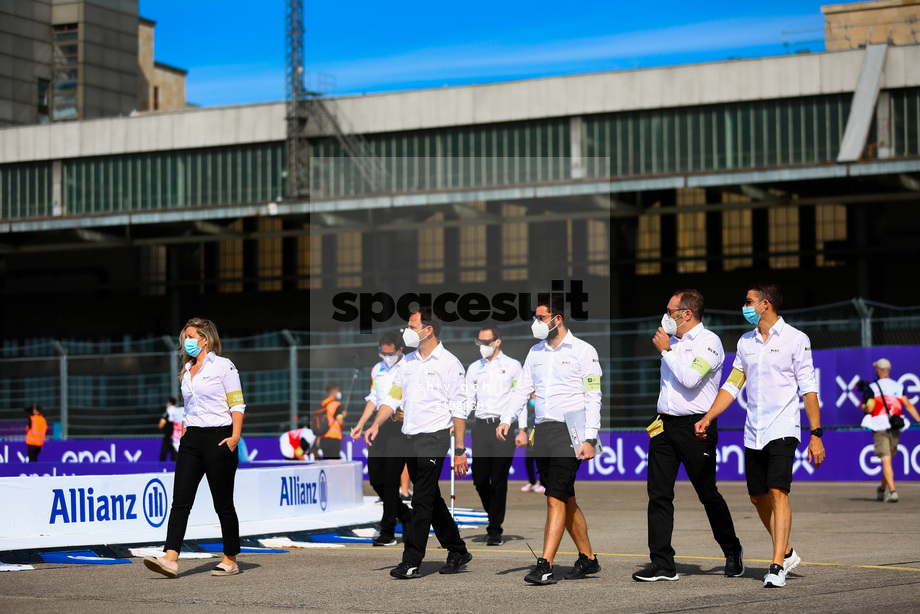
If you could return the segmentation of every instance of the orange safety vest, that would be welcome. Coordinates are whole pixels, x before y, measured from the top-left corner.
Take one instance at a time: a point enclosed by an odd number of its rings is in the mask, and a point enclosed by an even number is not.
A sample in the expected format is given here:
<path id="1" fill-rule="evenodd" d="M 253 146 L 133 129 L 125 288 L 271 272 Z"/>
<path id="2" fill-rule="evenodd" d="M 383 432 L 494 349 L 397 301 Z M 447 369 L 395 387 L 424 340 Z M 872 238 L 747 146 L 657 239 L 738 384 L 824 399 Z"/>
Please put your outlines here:
<path id="1" fill-rule="evenodd" d="M 336 413 L 342 404 L 334 399 L 332 396 L 323 400 L 322 405 L 326 408 L 327 414 L 327 418 L 329 425 L 329 429 L 323 437 L 326 438 L 342 440 L 342 426 L 340 421 L 335 418 Z"/>
<path id="2" fill-rule="evenodd" d="M 27 432 L 25 442 L 30 446 L 43 446 L 47 429 L 47 423 L 44 417 L 37 415 L 32 415 L 30 418 L 30 427 Z"/>

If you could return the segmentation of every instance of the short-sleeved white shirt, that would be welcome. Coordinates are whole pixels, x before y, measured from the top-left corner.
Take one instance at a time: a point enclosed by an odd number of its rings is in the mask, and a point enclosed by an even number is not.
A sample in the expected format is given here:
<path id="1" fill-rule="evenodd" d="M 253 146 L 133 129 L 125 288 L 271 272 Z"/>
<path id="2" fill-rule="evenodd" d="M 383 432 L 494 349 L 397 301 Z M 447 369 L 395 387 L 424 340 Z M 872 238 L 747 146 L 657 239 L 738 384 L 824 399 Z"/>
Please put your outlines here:
<path id="1" fill-rule="evenodd" d="M 787 323 L 780 317 L 770 330 L 765 342 L 757 329 L 744 334 L 738 341 L 736 357 L 733 364 L 733 370 L 741 371 L 746 378 L 747 414 L 744 433 L 744 441 L 747 448 L 760 450 L 771 441 L 787 437 L 794 437 L 801 441 L 800 426 L 799 396 L 818 391 L 812 357 L 811 343 L 807 335 Z M 721 388 L 736 397 L 740 391 L 730 377 Z"/>
<path id="2" fill-rule="evenodd" d="M 232 425 L 232 412 L 245 413 L 245 406 L 242 395 L 239 372 L 230 360 L 209 352 L 196 376 L 192 379 L 190 374 L 191 362 L 186 363 L 181 385 L 181 389 L 184 401 L 186 427 L 214 427 Z"/>

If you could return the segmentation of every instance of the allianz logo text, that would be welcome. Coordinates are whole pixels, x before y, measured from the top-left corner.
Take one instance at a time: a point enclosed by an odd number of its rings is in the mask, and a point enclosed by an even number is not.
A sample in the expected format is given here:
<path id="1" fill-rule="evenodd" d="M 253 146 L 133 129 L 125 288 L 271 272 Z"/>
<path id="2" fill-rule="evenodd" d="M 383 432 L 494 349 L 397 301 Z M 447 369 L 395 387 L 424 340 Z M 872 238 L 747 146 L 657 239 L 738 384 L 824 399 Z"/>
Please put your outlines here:
<path id="1" fill-rule="evenodd" d="M 97 491 L 94 487 L 81 487 L 65 489 L 57 488 L 52 490 L 53 496 L 50 514 L 49 524 L 91 523 L 134 520 L 138 518 L 138 493 L 105 493 Z M 147 523 L 153 527 L 160 527 L 167 517 L 168 507 L 168 499 L 165 487 L 159 479 L 155 478 L 148 482 L 141 497 L 141 506 Z"/>
<path id="2" fill-rule="evenodd" d="M 325 470 L 321 470 L 318 481 L 303 481 L 300 476 L 295 475 L 289 476 L 281 476 L 281 487 L 279 507 L 291 506 L 312 505 L 319 505 L 324 512 L 328 502 L 328 485 Z"/>
<path id="3" fill-rule="evenodd" d="M 343 292 L 335 295 L 332 300 L 333 312 L 332 319 L 338 322 L 349 322 L 358 321 L 361 334 L 372 334 L 373 323 L 386 323 L 396 314 L 404 322 L 408 320 L 414 307 L 431 306 L 438 317 L 445 323 L 461 321 L 471 323 L 484 322 L 491 319 L 496 322 L 505 323 L 516 320 L 527 321 L 533 317 L 538 301 L 545 295 L 561 295 L 569 307 L 571 317 L 576 320 L 586 320 L 588 316 L 587 305 L 588 295 L 584 290 L 584 283 L 580 280 L 569 280 L 569 292 L 565 292 L 565 280 L 552 280 L 551 292 L 538 294 L 502 292 L 489 297 L 480 293 L 459 294 L 450 292 L 435 296 L 429 293 L 406 293 L 396 298 L 384 292 L 362 293 Z"/>

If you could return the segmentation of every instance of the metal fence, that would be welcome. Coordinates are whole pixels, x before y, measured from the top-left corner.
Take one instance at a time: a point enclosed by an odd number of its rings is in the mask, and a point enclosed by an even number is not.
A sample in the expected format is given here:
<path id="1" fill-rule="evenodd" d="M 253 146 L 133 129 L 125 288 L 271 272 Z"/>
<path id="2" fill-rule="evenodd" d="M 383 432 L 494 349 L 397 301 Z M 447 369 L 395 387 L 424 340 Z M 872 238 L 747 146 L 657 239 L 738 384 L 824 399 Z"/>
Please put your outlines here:
<path id="1" fill-rule="evenodd" d="M 49 422 L 59 422 L 62 438 L 116 438 L 158 436 L 157 424 L 169 396 L 178 397 L 179 356 L 174 338 L 154 337 L 100 341 L 36 339 L 4 342 L 0 350 L 0 424 L 25 424 L 24 406 L 40 402 Z M 359 417 L 370 380 L 370 369 L 377 361 L 376 335 L 365 335 L 350 330 L 334 332 L 277 331 L 250 337 L 223 339 L 224 355 L 239 367 L 247 406 L 245 432 L 252 435 L 273 435 L 289 429 L 297 416 L 305 416 L 323 399 L 326 382 L 335 381 L 341 386 L 350 412 L 345 422 L 353 425 Z M 660 357 L 649 342 L 661 315 L 640 318 L 570 323 L 573 333 L 597 347 L 604 375 L 602 382 L 604 427 L 617 429 L 642 427 L 655 408 L 658 393 Z M 809 335 L 814 349 L 920 344 L 920 306 L 903 308 L 859 300 L 783 312 L 785 319 Z M 743 321 L 739 311 L 707 310 L 706 326 L 720 335 L 726 351 L 733 352 L 739 337 L 751 327 Z M 473 341 L 479 326 L 444 326 L 440 340 L 466 365 L 480 357 Z M 528 321 L 503 326 L 503 351 L 522 360 L 533 343 Z"/>

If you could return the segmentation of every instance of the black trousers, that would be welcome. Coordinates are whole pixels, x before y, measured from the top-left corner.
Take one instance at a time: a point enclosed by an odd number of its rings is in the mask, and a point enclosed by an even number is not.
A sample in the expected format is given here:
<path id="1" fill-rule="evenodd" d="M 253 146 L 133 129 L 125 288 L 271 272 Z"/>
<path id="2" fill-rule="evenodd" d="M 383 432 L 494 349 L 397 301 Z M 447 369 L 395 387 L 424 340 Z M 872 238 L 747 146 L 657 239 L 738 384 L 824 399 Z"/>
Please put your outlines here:
<path id="1" fill-rule="evenodd" d="M 168 521 L 165 549 L 180 551 L 184 539 L 189 517 L 201 479 L 206 475 L 214 506 L 221 525 L 224 555 L 235 556 L 240 552 L 239 523 L 233 500 L 235 475 L 238 464 L 238 450 L 230 451 L 226 444 L 218 446 L 220 441 L 232 435 L 232 425 L 220 427 L 188 427 L 181 441 L 174 477 L 173 500 Z"/>
<path id="2" fill-rule="evenodd" d="M 440 492 L 439 479 L 450 444 L 449 428 L 437 432 L 406 436 L 409 443 L 406 462 L 410 477 L 414 485 L 412 501 L 412 519 L 408 528 L 403 531 L 404 546 L 403 561 L 413 566 L 419 566 L 425 555 L 430 527 L 434 528 L 435 534 L 441 546 L 451 552 L 465 554 L 467 550 L 464 540 L 460 536 L 459 531 Z"/>
<path id="3" fill-rule="evenodd" d="M 320 437 L 319 446 L 323 456 L 323 460 L 328 460 L 339 459 L 341 455 L 342 440 L 326 437 Z"/>
<path id="4" fill-rule="evenodd" d="M 27 445 L 28 462 L 31 463 L 37 462 L 38 456 L 42 449 L 42 446 Z"/>
<path id="5" fill-rule="evenodd" d="M 381 527 L 380 536 L 393 538 L 397 519 L 403 523 L 404 532 L 410 519 L 412 511 L 400 498 L 400 482 L 403 469 L 407 463 L 405 457 L 407 445 L 404 435 L 400 431 L 402 423 L 387 420 L 380 428 L 372 446 L 368 450 L 367 466 L 369 483 L 383 501 L 383 511 L 380 523 Z"/>
<path id="6" fill-rule="evenodd" d="M 488 535 L 502 535 L 502 524 L 505 516 L 508 485 L 508 476 L 515 450 L 513 429 L 509 431 L 505 441 L 500 441 L 495 434 L 500 419 L 495 418 L 490 421 L 485 419 L 476 419 L 472 431 L 473 460 L 472 465 L 472 479 L 481 501 L 483 508 L 487 513 L 489 522 L 487 529 Z"/>
<path id="7" fill-rule="evenodd" d="M 649 448 L 647 489 L 649 498 L 648 511 L 648 539 L 651 562 L 670 570 L 675 570 L 674 556 L 675 552 L 671 544 L 674 521 L 674 489 L 679 467 L 683 464 L 690 481 L 704 507 L 715 539 L 725 555 L 736 552 L 740 547 L 728 506 L 716 485 L 716 446 L 718 442 L 717 420 L 713 420 L 704 441 L 696 437 L 694 425 L 703 417 L 699 415 L 674 417 L 661 415 L 665 431 L 650 440 Z"/>
<path id="8" fill-rule="evenodd" d="M 170 435 L 162 440 L 159 456 L 159 461 L 166 461 L 168 454 L 171 461 L 176 461 L 176 452 L 172 444 L 172 429 L 171 427 L 172 423 L 168 423 L 170 431 Z"/>

